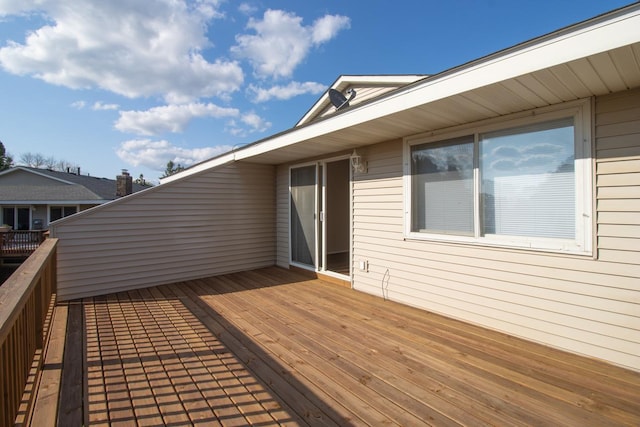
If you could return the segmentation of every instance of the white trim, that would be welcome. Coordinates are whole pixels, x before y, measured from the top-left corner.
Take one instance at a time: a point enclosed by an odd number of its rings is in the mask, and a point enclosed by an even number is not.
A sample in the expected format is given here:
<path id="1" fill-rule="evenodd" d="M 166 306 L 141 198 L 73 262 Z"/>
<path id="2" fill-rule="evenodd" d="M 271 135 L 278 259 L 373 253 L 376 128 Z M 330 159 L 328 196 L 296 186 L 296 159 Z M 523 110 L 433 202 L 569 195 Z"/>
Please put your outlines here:
<path id="1" fill-rule="evenodd" d="M 322 268 L 318 270 L 318 272 L 342 279 L 346 279 L 352 277 L 352 263 L 351 258 L 353 255 L 353 234 L 352 230 L 353 224 L 352 218 L 353 190 L 353 169 L 349 161 L 349 209 L 350 215 L 348 219 L 350 231 L 349 242 L 349 274 L 345 275 L 340 273 L 328 270 L 327 269 L 326 255 L 328 254 L 327 247 L 326 219 L 323 219 L 321 226 L 323 236 L 322 255 L 323 259 Z M 326 188 L 327 164 L 330 163 L 342 161 L 351 159 L 348 153 L 347 155 L 336 156 L 324 159 L 318 162 L 323 166 L 323 181 L 322 190 L 323 194 L 322 201 L 323 206 L 320 208 L 326 212 Z"/>
<path id="2" fill-rule="evenodd" d="M 297 267 L 343 279 L 350 279 L 352 282 L 353 268 L 353 196 L 353 171 L 350 165 L 349 166 L 349 235 L 349 274 L 347 275 L 328 270 L 326 265 L 327 243 L 327 237 L 325 224 L 325 220 L 320 220 L 319 216 L 321 212 L 326 211 L 326 185 L 327 163 L 349 160 L 350 156 L 346 155 L 335 156 L 324 159 L 290 165 L 288 169 L 288 226 L 287 230 L 288 242 L 288 261 L 290 265 Z M 315 261 L 313 266 L 303 264 L 292 261 L 291 217 L 291 170 L 311 166 L 316 166 L 316 179 L 314 196 L 315 204 L 314 220 L 315 234 L 315 245 L 314 249 L 315 257 Z M 322 170 L 322 185 L 320 185 L 319 176 L 320 167 Z M 322 250 L 318 244 L 320 235 L 322 238 Z M 318 201 L 322 201 L 322 206 L 319 205 Z M 319 199 L 320 192 L 322 192 L 322 197 Z"/>
<path id="3" fill-rule="evenodd" d="M 396 86 L 400 87 L 417 81 L 428 76 L 426 75 L 362 75 L 358 76 L 354 75 L 341 75 L 329 88 L 341 91 L 349 86 L 358 85 L 382 86 L 391 87 Z M 325 108 L 330 104 L 327 89 L 323 94 L 295 125 L 296 127 L 307 123 L 321 112 Z"/>
<path id="4" fill-rule="evenodd" d="M 287 237 L 288 235 L 289 264 L 298 267 L 308 269 L 312 271 L 318 271 L 318 220 L 317 216 L 318 210 L 318 161 L 311 161 L 288 166 L 288 222 Z M 292 202 L 291 197 L 291 171 L 294 169 L 305 168 L 303 167 L 315 166 L 315 178 L 314 201 L 315 199 L 314 208 L 314 230 L 315 244 L 313 250 L 315 255 L 314 258 L 314 264 L 312 266 L 293 261 L 292 258 L 291 222 L 291 214 L 292 210 L 291 205 Z"/>
<path id="5" fill-rule="evenodd" d="M 423 240 L 520 249 L 587 255 L 592 256 L 593 200 L 592 165 L 592 99 L 587 99 L 534 110 L 498 119 L 493 119 L 470 125 L 468 124 L 444 131 L 411 136 L 403 138 L 403 160 L 404 238 L 410 240 Z M 478 155 L 478 136 L 483 133 L 549 121 L 570 116 L 574 117 L 575 187 L 576 202 L 575 207 L 576 228 L 575 239 L 530 238 L 526 237 L 494 235 L 480 235 L 480 213 L 478 195 L 480 191 Z M 415 145 L 446 140 L 470 134 L 474 134 L 474 235 L 470 236 L 416 232 L 412 231 L 413 198 L 412 194 L 411 147 Z"/>

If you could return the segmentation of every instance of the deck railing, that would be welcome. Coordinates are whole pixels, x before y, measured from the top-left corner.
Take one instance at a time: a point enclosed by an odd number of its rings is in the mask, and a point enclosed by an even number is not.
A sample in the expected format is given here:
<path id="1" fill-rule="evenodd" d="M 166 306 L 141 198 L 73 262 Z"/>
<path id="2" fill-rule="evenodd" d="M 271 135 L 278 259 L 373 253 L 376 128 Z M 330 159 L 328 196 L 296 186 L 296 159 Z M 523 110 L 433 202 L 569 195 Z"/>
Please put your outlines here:
<path id="1" fill-rule="evenodd" d="M 35 251 L 0 287 L 0 426 L 13 425 L 18 413 L 28 414 L 33 398 L 31 393 L 24 393 L 28 383 L 36 384 L 42 365 L 43 349 L 47 342 L 52 314 L 56 299 L 56 271 L 57 239 L 46 239 Z"/>
<path id="2" fill-rule="evenodd" d="M 8 231 L 0 232 L 0 255 L 3 257 L 28 257 L 33 253 L 44 240 L 44 232 L 41 230 L 17 230 L 13 231 Z"/>

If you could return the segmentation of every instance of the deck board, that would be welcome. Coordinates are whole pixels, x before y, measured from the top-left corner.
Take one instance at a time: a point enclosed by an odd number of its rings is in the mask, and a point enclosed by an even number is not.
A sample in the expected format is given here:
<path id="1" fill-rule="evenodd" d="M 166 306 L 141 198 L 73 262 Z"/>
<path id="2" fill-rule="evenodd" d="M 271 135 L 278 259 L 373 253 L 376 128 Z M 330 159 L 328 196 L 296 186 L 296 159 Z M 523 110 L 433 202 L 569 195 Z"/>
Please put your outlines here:
<path id="1" fill-rule="evenodd" d="M 388 301 L 276 267 L 85 299 L 69 305 L 62 383 L 59 423 L 83 418 L 85 425 L 377 425 L 582 425 L 640 425 L 640 373 L 634 372 Z"/>

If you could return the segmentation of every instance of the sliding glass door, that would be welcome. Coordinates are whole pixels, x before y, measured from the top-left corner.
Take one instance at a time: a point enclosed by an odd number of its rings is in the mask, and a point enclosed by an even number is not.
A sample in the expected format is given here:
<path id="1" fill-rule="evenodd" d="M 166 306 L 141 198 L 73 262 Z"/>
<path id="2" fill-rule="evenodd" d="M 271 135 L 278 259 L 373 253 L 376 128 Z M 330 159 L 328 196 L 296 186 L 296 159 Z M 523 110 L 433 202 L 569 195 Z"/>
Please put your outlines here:
<path id="1" fill-rule="evenodd" d="M 291 264 L 323 272 L 328 271 L 347 276 L 350 272 L 350 163 L 349 158 L 339 158 L 302 166 L 290 168 L 290 239 Z"/>
<path id="2" fill-rule="evenodd" d="M 290 197 L 291 213 L 290 224 L 291 246 L 291 262 L 301 264 L 316 268 L 317 252 L 316 254 L 317 218 L 316 214 L 317 208 L 317 167 L 314 163 L 314 165 L 292 168 L 290 174 Z"/>

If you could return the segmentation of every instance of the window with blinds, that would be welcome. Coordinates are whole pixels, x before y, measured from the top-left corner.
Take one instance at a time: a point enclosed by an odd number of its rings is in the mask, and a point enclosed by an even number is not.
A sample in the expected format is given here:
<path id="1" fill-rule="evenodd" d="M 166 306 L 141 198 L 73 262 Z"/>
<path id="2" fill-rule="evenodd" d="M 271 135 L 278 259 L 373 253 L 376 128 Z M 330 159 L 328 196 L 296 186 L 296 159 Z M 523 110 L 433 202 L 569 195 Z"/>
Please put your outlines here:
<path id="1" fill-rule="evenodd" d="M 476 133 L 450 138 L 408 138 L 406 181 L 407 237 L 429 238 L 580 252 L 590 251 L 591 192 L 590 171 L 589 114 L 587 104 L 582 102 L 578 108 L 538 115 L 533 119 L 521 119 L 479 127 Z"/>

